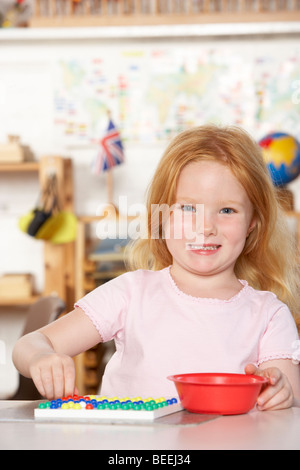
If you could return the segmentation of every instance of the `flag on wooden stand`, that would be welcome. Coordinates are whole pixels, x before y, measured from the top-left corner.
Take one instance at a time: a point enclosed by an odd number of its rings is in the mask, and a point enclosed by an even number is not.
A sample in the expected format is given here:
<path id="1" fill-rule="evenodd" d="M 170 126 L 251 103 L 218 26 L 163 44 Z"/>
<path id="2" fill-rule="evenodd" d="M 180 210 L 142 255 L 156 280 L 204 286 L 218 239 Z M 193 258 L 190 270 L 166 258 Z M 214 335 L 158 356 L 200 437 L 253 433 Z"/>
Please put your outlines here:
<path id="1" fill-rule="evenodd" d="M 123 145 L 121 139 L 120 134 L 110 118 L 109 124 L 104 137 L 100 140 L 100 147 L 97 154 L 93 164 L 93 169 L 94 173 L 98 174 L 109 170 L 115 166 L 122 164 L 124 161 L 124 152 Z"/>
<path id="2" fill-rule="evenodd" d="M 92 166 L 92 169 L 95 174 L 106 173 L 107 187 L 107 201 L 109 205 L 114 206 L 113 197 L 113 180 L 112 169 L 116 166 L 122 164 L 124 161 L 124 151 L 122 142 L 120 134 L 114 124 L 110 117 L 110 113 L 108 113 L 109 117 L 109 122 L 108 127 L 104 136 L 100 141 L 100 145 L 95 159 Z M 119 210 L 116 208 L 117 212 Z"/>

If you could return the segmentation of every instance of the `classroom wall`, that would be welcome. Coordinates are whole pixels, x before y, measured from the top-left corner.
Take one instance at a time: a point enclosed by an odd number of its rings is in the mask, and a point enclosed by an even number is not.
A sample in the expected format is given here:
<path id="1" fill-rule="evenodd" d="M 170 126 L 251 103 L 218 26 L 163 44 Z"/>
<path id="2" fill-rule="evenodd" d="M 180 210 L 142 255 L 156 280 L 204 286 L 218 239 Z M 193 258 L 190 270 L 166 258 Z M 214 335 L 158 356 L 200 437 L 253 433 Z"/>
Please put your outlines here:
<path id="1" fill-rule="evenodd" d="M 114 170 L 115 201 L 117 205 L 119 196 L 127 196 L 129 205 L 143 203 L 145 190 L 160 158 L 170 138 L 182 129 L 207 122 L 242 125 L 258 139 L 271 130 L 285 130 L 300 139 L 300 57 L 299 34 L 274 36 L 245 36 L 133 39 L 113 39 L 105 38 L 45 40 L 0 40 L 0 142 L 5 141 L 8 134 L 20 135 L 22 142 L 31 147 L 37 160 L 44 155 L 59 155 L 72 158 L 74 163 L 75 209 L 78 215 L 98 213 L 100 204 L 106 201 L 106 176 L 92 174 L 91 165 L 97 153 L 96 139 L 103 137 L 107 123 L 107 109 L 122 133 L 126 162 Z M 19 231 L 17 223 L 19 217 L 35 206 L 39 193 L 37 178 L 33 175 L 0 174 L 0 275 L 9 272 L 32 272 L 35 276 L 38 290 L 43 287 L 43 269 L 42 242 L 34 240 Z M 300 211 L 300 180 L 290 185 L 295 195 L 296 209 Z"/>

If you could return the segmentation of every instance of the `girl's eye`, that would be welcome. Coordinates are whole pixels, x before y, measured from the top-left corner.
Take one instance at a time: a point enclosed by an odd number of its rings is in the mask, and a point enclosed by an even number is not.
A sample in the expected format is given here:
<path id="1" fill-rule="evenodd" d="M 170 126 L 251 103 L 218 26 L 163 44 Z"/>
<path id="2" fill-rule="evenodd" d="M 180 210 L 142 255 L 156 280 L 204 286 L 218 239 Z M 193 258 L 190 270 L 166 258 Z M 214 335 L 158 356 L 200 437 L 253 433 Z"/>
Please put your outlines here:
<path id="1" fill-rule="evenodd" d="M 220 213 L 223 214 L 230 214 L 235 213 L 235 210 L 230 208 L 225 208 L 221 209 Z"/>
<path id="2" fill-rule="evenodd" d="M 193 205 L 187 204 L 183 204 L 185 205 L 181 205 L 181 210 L 185 212 L 195 212 L 195 209 Z"/>

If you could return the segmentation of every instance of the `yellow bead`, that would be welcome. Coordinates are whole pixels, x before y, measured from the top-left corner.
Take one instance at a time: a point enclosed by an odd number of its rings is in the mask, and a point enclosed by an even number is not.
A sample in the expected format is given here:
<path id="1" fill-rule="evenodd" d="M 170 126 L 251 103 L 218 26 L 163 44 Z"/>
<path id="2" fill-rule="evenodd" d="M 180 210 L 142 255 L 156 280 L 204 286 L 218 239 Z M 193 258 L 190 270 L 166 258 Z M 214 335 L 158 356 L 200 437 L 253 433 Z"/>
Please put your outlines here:
<path id="1" fill-rule="evenodd" d="M 61 407 L 61 409 L 65 409 L 63 410 L 69 409 L 69 404 L 67 403 L 63 403 Z"/>
<path id="2" fill-rule="evenodd" d="M 81 405 L 77 403 L 75 404 L 74 405 L 74 409 L 79 410 L 81 410 Z"/>

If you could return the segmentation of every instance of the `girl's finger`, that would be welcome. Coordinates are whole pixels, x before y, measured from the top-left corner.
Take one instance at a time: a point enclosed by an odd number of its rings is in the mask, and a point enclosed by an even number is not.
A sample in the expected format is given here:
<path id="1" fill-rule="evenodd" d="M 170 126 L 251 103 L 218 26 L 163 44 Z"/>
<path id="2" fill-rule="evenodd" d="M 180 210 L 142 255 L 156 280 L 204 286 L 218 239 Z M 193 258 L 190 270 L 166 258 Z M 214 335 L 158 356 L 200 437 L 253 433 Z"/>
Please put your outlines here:
<path id="1" fill-rule="evenodd" d="M 31 374 L 33 382 L 39 393 L 42 397 L 46 397 L 46 394 L 41 377 L 40 371 L 38 370 L 39 371 L 34 372 Z"/>
<path id="2" fill-rule="evenodd" d="M 292 406 L 293 398 L 293 396 L 288 389 L 288 388 L 283 387 L 277 394 L 273 395 L 270 399 L 266 400 L 261 400 L 261 397 L 258 398 L 258 406 L 257 406 L 259 410 L 273 410 L 286 408 Z"/>
<path id="3" fill-rule="evenodd" d="M 57 364 L 54 364 L 52 368 L 52 373 L 54 390 L 53 392 L 54 396 L 53 398 L 55 399 L 60 398 L 64 396 L 64 372 L 63 367 L 61 363 Z"/>
<path id="4" fill-rule="evenodd" d="M 41 373 L 41 378 L 43 386 L 45 392 L 44 396 L 49 400 L 53 399 L 54 397 L 54 388 L 53 381 L 52 370 L 50 369 L 46 369 L 48 370 L 42 370 Z"/>
<path id="5" fill-rule="evenodd" d="M 75 388 L 75 366 L 73 361 L 71 358 L 67 358 L 69 359 L 64 363 L 64 384 L 65 390 L 64 392 L 65 396 L 72 395 L 74 394 Z"/>

